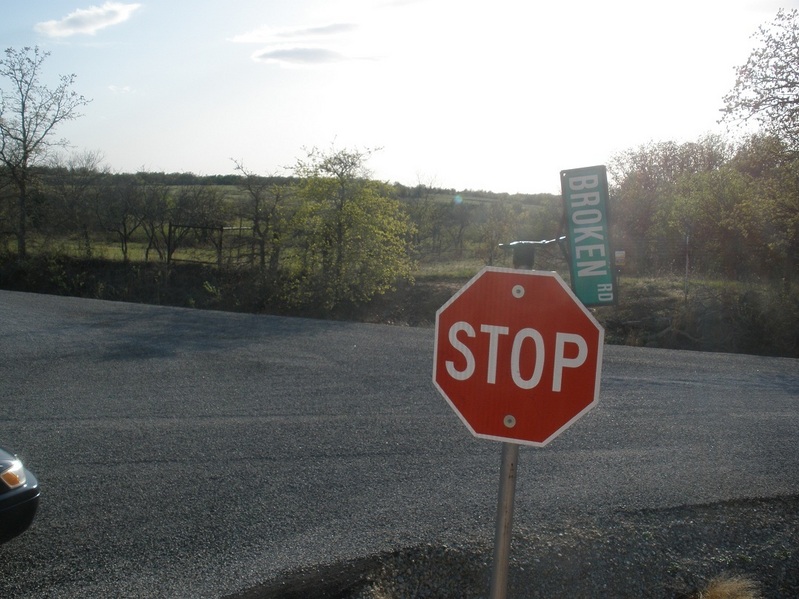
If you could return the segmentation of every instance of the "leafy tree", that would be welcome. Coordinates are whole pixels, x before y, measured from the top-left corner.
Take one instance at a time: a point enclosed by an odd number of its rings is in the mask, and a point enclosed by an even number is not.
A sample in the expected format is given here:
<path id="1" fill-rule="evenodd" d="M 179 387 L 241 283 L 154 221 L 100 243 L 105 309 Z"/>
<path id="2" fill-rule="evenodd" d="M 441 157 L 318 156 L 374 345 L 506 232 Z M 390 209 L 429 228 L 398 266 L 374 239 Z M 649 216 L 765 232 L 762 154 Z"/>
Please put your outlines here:
<path id="1" fill-rule="evenodd" d="M 612 198 L 617 230 L 617 247 L 627 250 L 632 262 L 639 272 L 656 274 L 659 270 L 675 270 L 690 260 L 690 267 L 705 273 L 720 274 L 732 279 L 756 276 L 779 278 L 789 285 L 795 276 L 799 253 L 799 161 L 784 140 L 775 136 L 758 135 L 748 138 L 739 148 L 734 148 L 718 137 L 706 137 L 698 142 L 679 145 L 671 142 L 644 146 L 617 156 L 610 166 L 615 181 Z"/>
<path id="2" fill-rule="evenodd" d="M 8 89 L 0 89 L 0 165 L 16 190 L 17 201 L 16 212 L 17 253 L 19 258 L 25 258 L 27 254 L 27 229 L 29 193 L 36 180 L 36 170 L 54 147 L 67 145 L 65 141 L 52 139 L 58 126 L 80 116 L 79 110 L 90 101 L 71 89 L 76 75 L 61 76 L 57 85 L 53 89 L 41 83 L 40 78 L 43 64 L 50 53 L 40 51 L 38 47 L 26 47 L 19 50 L 9 48 L 5 50 L 5 58 L 0 59 L 0 77 L 8 85 Z"/>
<path id="3" fill-rule="evenodd" d="M 748 121 L 755 118 L 764 132 L 784 140 L 795 150 L 799 149 L 799 9 L 788 10 L 780 9 L 770 26 L 761 26 L 753 37 L 759 42 L 744 65 L 737 68 L 736 86 L 724 97 L 724 121 Z"/>
<path id="4" fill-rule="evenodd" d="M 673 220 L 671 204 L 674 200 L 676 183 L 683 177 L 690 174 L 713 171 L 721 167 L 731 157 L 731 150 L 726 142 L 717 136 L 708 136 L 695 143 L 678 144 L 674 142 L 653 143 L 623 152 L 613 157 L 609 164 L 609 172 L 615 184 L 612 193 L 612 212 L 614 220 L 614 246 L 627 251 L 629 261 L 639 272 L 653 274 L 663 268 L 671 268 L 673 261 L 667 250 L 673 249 L 676 242 L 668 226 Z"/>
<path id="5" fill-rule="evenodd" d="M 486 264 L 493 265 L 501 254 L 500 243 L 508 242 L 514 223 L 513 212 L 507 200 L 496 200 L 483 207 L 484 214 L 478 227 L 480 239 L 482 243 L 481 253 Z"/>
<path id="6" fill-rule="evenodd" d="M 737 158 L 740 167 L 757 174 L 757 208 L 752 201 L 746 205 L 752 216 L 751 220 L 762 234 L 770 249 L 783 258 L 783 279 L 788 287 L 794 277 L 799 255 L 799 171 L 796 152 L 799 145 L 799 15 L 796 10 L 788 12 L 780 10 L 771 28 L 760 27 L 757 35 L 763 44 L 751 54 L 747 64 L 739 68 L 736 86 L 725 98 L 726 116 L 746 120 L 754 117 L 771 136 L 751 137 Z"/>
<path id="7" fill-rule="evenodd" d="M 391 197 L 391 190 L 387 185 L 370 180 L 365 164 L 371 152 L 356 150 L 336 150 L 322 151 L 312 148 L 305 159 L 298 160 L 294 170 L 305 182 L 298 191 L 301 204 L 298 212 L 296 233 L 300 243 L 300 280 L 306 287 L 306 294 L 325 310 L 331 310 L 343 304 L 357 304 L 390 290 L 400 279 L 410 279 L 412 267 L 409 251 L 412 226 L 396 200 Z"/>
<path id="8" fill-rule="evenodd" d="M 799 265 L 799 155 L 788 150 L 784 141 L 774 136 L 754 135 L 747 139 L 737 152 L 732 162 L 737 171 L 751 179 L 751 192 L 741 207 L 742 221 L 746 227 L 745 235 L 759 239 L 761 244 L 760 251 L 762 264 L 789 287 L 795 279 Z"/>
<path id="9" fill-rule="evenodd" d="M 686 252 L 690 252 L 692 265 L 705 271 L 724 274 L 728 279 L 736 279 L 751 273 L 752 259 L 756 252 L 756 239 L 749 231 L 749 222 L 742 209 L 750 194 L 749 179 L 728 165 L 716 169 L 684 174 L 675 184 L 671 202 L 667 208 L 668 214 L 663 214 L 674 232 L 672 248 L 672 260 L 678 264 Z M 684 235 L 685 245 L 680 245 Z"/>

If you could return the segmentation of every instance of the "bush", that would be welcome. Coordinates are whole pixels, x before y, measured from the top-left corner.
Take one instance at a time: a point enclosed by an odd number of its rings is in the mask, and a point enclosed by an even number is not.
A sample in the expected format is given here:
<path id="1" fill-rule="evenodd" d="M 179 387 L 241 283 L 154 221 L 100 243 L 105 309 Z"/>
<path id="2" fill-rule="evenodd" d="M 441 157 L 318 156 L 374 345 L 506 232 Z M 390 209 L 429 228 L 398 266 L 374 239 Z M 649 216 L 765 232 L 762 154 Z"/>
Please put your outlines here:
<path id="1" fill-rule="evenodd" d="M 799 357 L 799 291 L 760 284 L 744 284 L 729 282 L 692 283 L 686 291 L 683 281 L 676 279 L 628 279 L 622 281 L 619 304 L 615 307 L 596 309 L 597 316 L 606 328 L 606 338 L 609 343 L 639 346 L 755 354 L 773 356 Z"/>

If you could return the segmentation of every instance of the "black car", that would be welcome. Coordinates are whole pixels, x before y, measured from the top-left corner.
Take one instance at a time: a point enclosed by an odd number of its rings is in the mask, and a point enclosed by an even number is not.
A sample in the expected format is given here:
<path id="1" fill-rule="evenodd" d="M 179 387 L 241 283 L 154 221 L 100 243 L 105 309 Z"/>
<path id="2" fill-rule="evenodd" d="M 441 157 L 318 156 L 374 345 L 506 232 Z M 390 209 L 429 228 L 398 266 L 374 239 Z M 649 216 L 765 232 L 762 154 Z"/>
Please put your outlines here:
<path id="1" fill-rule="evenodd" d="M 27 530 L 34 518 L 38 507 L 40 494 L 38 482 L 35 476 L 26 469 L 18 457 L 0 448 L 0 543 L 4 543 Z"/>

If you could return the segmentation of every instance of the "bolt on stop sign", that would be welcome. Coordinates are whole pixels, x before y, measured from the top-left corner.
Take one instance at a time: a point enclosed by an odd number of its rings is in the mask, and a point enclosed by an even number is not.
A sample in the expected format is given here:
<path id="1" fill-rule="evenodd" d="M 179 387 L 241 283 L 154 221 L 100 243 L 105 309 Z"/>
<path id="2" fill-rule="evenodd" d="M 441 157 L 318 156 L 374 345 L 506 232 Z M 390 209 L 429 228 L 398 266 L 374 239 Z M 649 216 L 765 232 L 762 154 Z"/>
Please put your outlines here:
<path id="1" fill-rule="evenodd" d="M 545 445 L 594 406 L 599 396 L 604 329 L 555 272 L 527 271 L 485 267 L 436 312 L 433 383 L 476 437 L 539 446 Z"/>

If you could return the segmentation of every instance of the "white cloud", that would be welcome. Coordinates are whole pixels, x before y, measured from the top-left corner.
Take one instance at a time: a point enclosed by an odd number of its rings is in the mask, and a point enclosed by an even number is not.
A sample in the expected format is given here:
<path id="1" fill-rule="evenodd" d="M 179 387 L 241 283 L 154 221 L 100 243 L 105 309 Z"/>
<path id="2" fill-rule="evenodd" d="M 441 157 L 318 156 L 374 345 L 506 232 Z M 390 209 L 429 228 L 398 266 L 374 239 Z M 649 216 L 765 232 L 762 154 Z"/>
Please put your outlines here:
<path id="1" fill-rule="evenodd" d="M 357 29 L 357 25 L 350 23 L 331 23 L 326 25 L 299 28 L 281 28 L 263 27 L 232 37 L 231 41 L 238 43 L 259 43 L 257 44 L 284 42 L 288 40 L 295 42 L 327 39 L 347 33 Z"/>
<path id="2" fill-rule="evenodd" d="M 323 48 L 307 47 L 297 47 L 295 48 L 270 48 L 259 51 L 253 54 L 252 58 L 257 62 L 268 62 L 285 64 L 290 65 L 312 65 L 325 64 L 342 61 L 348 58 L 333 50 Z"/>
<path id="3" fill-rule="evenodd" d="M 101 29 L 127 21 L 136 9 L 141 8 L 141 4 L 126 4 L 118 2 L 107 2 L 101 6 L 92 6 L 86 9 L 78 9 L 59 20 L 54 20 L 37 23 L 34 27 L 35 31 L 49 37 L 67 37 L 75 35 L 92 35 Z"/>
<path id="4" fill-rule="evenodd" d="M 341 42 L 358 29 L 358 25 L 348 22 L 336 22 L 328 24 L 304 27 L 284 28 L 262 27 L 234 37 L 229 40 L 237 43 L 260 44 L 267 46 L 251 55 L 254 61 L 280 64 L 288 66 L 305 66 L 327 64 L 345 61 L 352 59 L 341 50 Z"/>

